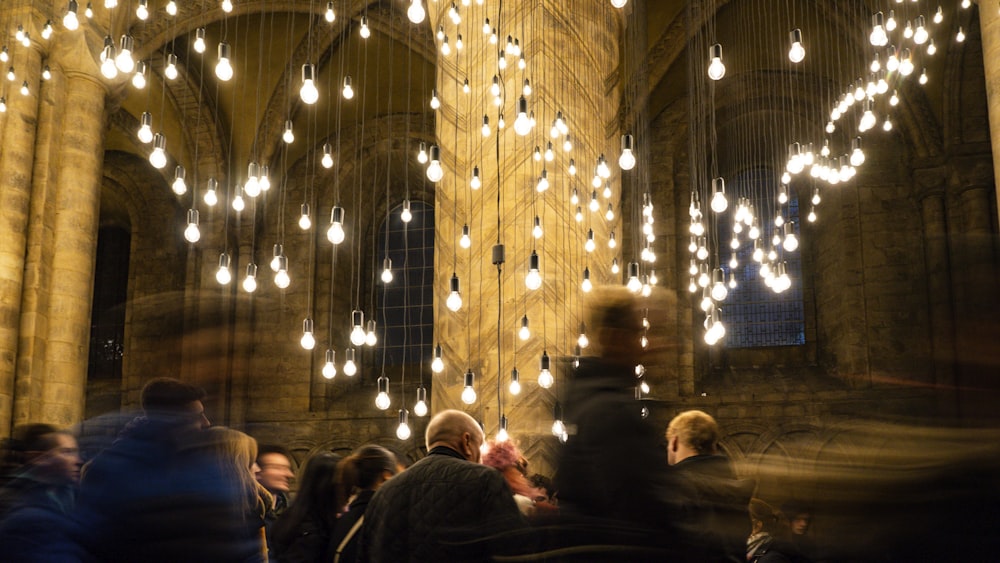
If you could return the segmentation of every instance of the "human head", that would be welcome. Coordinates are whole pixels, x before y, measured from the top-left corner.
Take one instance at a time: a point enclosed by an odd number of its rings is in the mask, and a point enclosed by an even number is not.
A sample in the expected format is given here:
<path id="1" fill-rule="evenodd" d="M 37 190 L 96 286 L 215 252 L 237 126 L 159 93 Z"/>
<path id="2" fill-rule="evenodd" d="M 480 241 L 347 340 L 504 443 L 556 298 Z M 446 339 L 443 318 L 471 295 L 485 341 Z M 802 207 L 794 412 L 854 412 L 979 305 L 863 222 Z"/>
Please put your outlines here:
<path id="1" fill-rule="evenodd" d="M 481 459 L 481 447 L 485 439 L 484 433 L 478 422 L 471 416 L 461 411 L 449 409 L 441 412 L 434 416 L 428 424 L 425 438 L 427 449 L 430 450 L 439 446 L 447 446 L 464 456 L 467 460 L 479 463 Z"/>
<path id="2" fill-rule="evenodd" d="M 360 447 L 338 463 L 338 481 L 341 486 L 341 505 L 346 504 L 347 500 L 353 493 L 364 490 L 375 490 L 384 482 L 397 473 L 398 464 L 397 457 L 390 450 L 378 445 L 371 444 Z"/>
<path id="3" fill-rule="evenodd" d="M 295 475 L 292 469 L 290 452 L 286 448 L 275 445 L 260 445 L 255 461 L 260 469 L 256 479 L 272 494 L 290 492 L 290 480 L 294 479 Z"/>
<path id="4" fill-rule="evenodd" d="M 48 424 L 33 423 L 16 426 L 11 437 L 7 442 L 4 458 L 4 465 L 16 471 L 30 470 L 34 477 L 50 484 L 61 485 L 79 482 L 81 461 L 76 440 L 70 432 Z"/>
<path id="5" fill-rule="evenodd" d="M 788 528 L 784 524 L 784 517 L 781 512 L 762 500 L 757 498 L 750 498 L 748 509 L 752 528 L 752 533 L 758 533 L 763 532 L 777 536 L 783 535 L 783 532 Z"/>
<path id="6" fill-rule="evenodd" d="M 644 352 L 640 342 L 643 331 L 642 314 L 639 304 L 635 296 L 622 286 L 607 286 L 594 289 L 587 300 L 588 316 L 586 327 L 591 334 L 593 344 L 598 355 L 605 359 L 636 364 Z"/>
<path id="7" fill-rule="evenodd" d="M 673 465 L 695 455 L 711 455 L 716 453 L 716 448 L 719 437 L 718 425 L 713 417 L 699 410 L 690 410 L 681 413 L 673 418 L 669 424 L 666 433 L 668 456 L 668 464 Z"/>
<path id="8" fill-rule="evenodd" d="M 806 535 L 811 524 L 812 512 L 808 506 L 795 501 L 790 501 L 783 504 L 780 511 L 788 518 L 791 531 L 793 535 Z"/>
<path id="9" fill-rule="evenodd" d="M 488 445 L 486 454 L 482 456 L 482 463 L 500 470 L 506 469 L 510 467 L 514 468 L 524 474 L 527 468 L 527 462 L 515 444 L 511 440 L 499 441 L 493 441 L 491 440 Z"/>
<path id="10" fill-rule="evenodd" d="M 188 426 L 192 429 L 204 429 L 209 427 L 210 423 L 205 414 L 203 400 L 206 395 L 204 390 L 176 379 L 167 377 L 161 377 L 150 380 L 142 389 L 140 399 L 141 405 L 146 416 L 152 418 L 158 418 L 173 421 L 182 426 Z"/>
<path id="11" fill-rule="evenodd" d="M 260 470 L 256 463 L 257 449 L 256 440 L 243 432 L 230 428 L 218 426 L 208 428 L 201 433 L 198 441 L 201 448 L 215 463 L 224 478 L 229 479 L 243 491 L 244 511 L 255 511 L 260 500 L 268 507 L 273 502 L 269 492 L 257 482 L 256 475 Z"/>

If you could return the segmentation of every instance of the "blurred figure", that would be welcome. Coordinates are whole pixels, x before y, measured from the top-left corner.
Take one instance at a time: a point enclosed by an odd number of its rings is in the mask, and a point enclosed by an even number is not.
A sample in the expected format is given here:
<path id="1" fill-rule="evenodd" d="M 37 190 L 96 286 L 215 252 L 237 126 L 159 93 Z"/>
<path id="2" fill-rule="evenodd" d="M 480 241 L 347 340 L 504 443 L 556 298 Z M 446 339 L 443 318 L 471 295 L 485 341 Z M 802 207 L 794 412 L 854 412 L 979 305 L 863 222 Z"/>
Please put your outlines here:
<path id="1" fill-rule="evenodd" d="M 568 438 L 561 449 L 555 481 L 561 513 L 566 516 L 596 520 L 603 525 L 631 531 L 640 530 L 648 539 L 661 538 L 665 544 L 674 540 L 662 533 L 672 529 L 677 516 L 673 487 L 669 480 L 667 464 L 662 455 L 657 432 L 642 416 L 640 403 L 636 399 L 636 365 L 642 362 L 643 352 L 640 341 L 643 332 L 642 315 L 634 298 L 626 288 L 605 288 L 592 292 L 590 317 L 591 343 L 600 356 L 581 358 L 566 387 L 565 410 Z"/>
<path id="2" fill-rule="evenodd" d="M 229 497 L 236 501 L 243 530 L 243 538 L 238 531 L 235 536 L 246 561 L 268 561 L 264 521 L 265 515 L 273 506 L 273 497 L 258 481 L 259 467 L 256 462 L 257 454 L 257 443 L 251 436 L 234 429 L 223 427 L 213 427 L 207 429 L 196 443 L 196 453 L 201 449 L 216 466 L 210 469 L 217 470 L 222 483 L 229 484 Z M 208 471 L 209 482 L 214 471 Z"/>
<path id="3" fill-rule="evenodd" d="M 265 516 L 265 531 L 269 549 L 269 556 L 273 559 L 273 539 L 272 532 L 275 521 L 282 515 L 289 505 L 290 482 L 295 478 L 291 463 L 292 459 L 290 452 L 284 447 L 273 445 L 261 445 L 258 450 L 256 462 L 260 470 L 257 476 L 258 482 L 270 493 L 274 500 L 273 507 Z"/>
<path id="4" fill-rule="evenodd" d="M 761 499 L 751 498 L 748 508 L 751 525 L 751 533 L 746 542 L 746 562 L 751 563 L 808 563 L 808 559 L 799 554 L 788 541 L 788 522 L 783 514 Z"/>
<path id="5" fill-rule="evenodd" d="M 355 562 L 358 558 L 360 531 L 368 504 L 378 489 L 397 472 L 400 465 L 396 456 L 387 449 L 377 445 L 365 445 L 340 462 L 338 469 L 339 501 L 337 506 L 349 505 L 347 512 L 342 515 L 337 522 L 329 543 L 329 555 L 323 561 L 346 562 Z"/>
<path id="6" fill-rule="evenodd" d="M 672 418 L 665 433 L 667 444 L 667 460 L 678 478 L 679 490 L 684 506 L 687 534 L 707 549 L 718 548 L 712 558 L 720 560 L 739 560 L 745 552 L 745 538 L 751 533 L 746 517 L 746 507 L 752 495 L 755 484 L 753 480 L 737 480 L 728 459 L 717 452 L 719 429 L 714 418 L 700 410 L 688 410 Z"/>
<path id="7" fill-rule="evenodd" d="M 483 431 L 475 419 L 460 410 L 445 410 L 434 416 L 427 426 L 426 435 L 427 456 L 382 486 L 373 496 L 365 513 L 365 523 L 362 527 L 361 561 L 382 562 L 395 561 L 453 561 L 486 560 L 502 547 L 488 541 L 491 537 L 524 527 L 524 522 L 513 499 L 513 494 L 503 477 L 496 471 L 480 464 Z"/>
<path id="8" fill-rule="evenodd" d="M 206 445 L 203 432 L 209 425 L 202 402 L 206 394 L 201 389 L 172 378 L 155 378 L 144 386 L 140 399 L 144 414 L 129 423 L 116 441 L 85 466 L 74 521 L 77 541 L 91 558 L 100 561 L 174 562 L 179 561 L 244 561 L 257 555 L 247 541 L 241 508 L 245 498 Z M 252 482 L 250 464 L 254 458 L 250 455 L 243 470 Z"/>
<path id="9" fill-rule="evenodd" d="M 336 524 L 340 505 L 337 500 L 336 473 L 339 456 L 330 452 L 322 452 L 309 459 L 305 465 L 297 495 L 290 506 L 277 520 L 272 527 L 269 548 L 275 560 L 283 563 L 311 561 L 329 561 L 331 557 L 326 554 L 330 534 Z"/>
<path id="10" fill-rule="evenodd" d="M 546 503 L 548 495 L 543 491 L 536 488 L 530 483 L 526 475 L 527 461 L 514 443 L 510 440 L 500 441 L 489 441 L 486 453 L 483 457 L 483 464 L 495 468 L 501 472 L 514 494 L 514 499 L 523 516 L 530 518 L 534 516 L 536 511 L 536 502 Z"/>
<path id="11" fill-rule="evenodd" d="M 807 505 L 795 500 L 789 500 L 782 504 L 781 510 L 788 520 L 791 533 L 789 539 L 798 552 L 815 561 L 819 559 L 815 543 L 810 533 L 813 515 L 812 509 Z"/>
<path id="12" fill-rule="evenodd" d="M 64 561 L 76 559 L 76 555 L 67 535 L 70 515 L 73 508 L 81 464 L 76 441 L 72 434 L 48 424 L 29 424 L 15 427 L 11 437 L 6 441 L 3 456 L 5 482 L 0 492 L 0 544 L 4 561 Z"/>

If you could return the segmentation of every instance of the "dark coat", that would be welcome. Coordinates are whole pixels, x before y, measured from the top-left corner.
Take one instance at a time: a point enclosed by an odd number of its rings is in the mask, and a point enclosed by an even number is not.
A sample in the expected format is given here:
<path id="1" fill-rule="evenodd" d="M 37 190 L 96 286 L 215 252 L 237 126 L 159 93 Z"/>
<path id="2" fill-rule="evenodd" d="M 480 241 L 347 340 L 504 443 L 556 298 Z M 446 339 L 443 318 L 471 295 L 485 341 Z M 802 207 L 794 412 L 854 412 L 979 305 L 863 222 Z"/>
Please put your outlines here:
<path id="1" fill-rule="evenodd" d="M 69 537 L 70 517 L 75 492 L 71 486 L 52 486 L 33 479 L 30 475 L 22 475 L 9 482 L 3 489 L 5 511 L 0 519 L 0 561 L 23 563 L 32 562 L 72 562 L 81 559 L 78 550 Z"/>
<path id="2" fill-rule="evenodd" d="M 331 562 L 339 546 L 352 528 L 365 513 L 368 505 L 376 491 L 370 490 L 365 490 L 358 493 L 351 502 L 347 511 L 338 519 L 336 527 L 331 535 L 327 552 L 328 556 L 325 560 Z M 352 563 L 357 561 L 361 534 L 359 529 L 341 551 L 340 563 Z"/>
<path id="3" fill-rule="evenodd" d="M 258 530 L 264 523 L 247 518 L 240 509 L 245 492 L 224 475 L 215 460 L 187 448 L 195 437 L 165 422 L 151 419 L 136 419 L 112 446 L 100 454 L 85 468 L 75 515 L 75 532 L 78 543 L 86 549 L 88 556 L 97 561 L 192 562 L 244 562 L 261 560 Z"/>
<path id="4" fill-rule="evenodd" d="M 492 468 L 465 460 L 455 451 L 445 447 L 436 447 L 424 458 L 380 487 L 368 505 L 362 530 L 361 561 L 381 562 L 424 561 L 484 561 L 500 549 L 489 537 L 520 529 L 525 524 L 513 498 L 513 494 L 501 473 Z"/>
<path id="5" fill-rule="evenodd" d="M 687 458 L 674 465 L 673 469 L 678 478 L 686 524 L 685 534 L 706 547 L 718 547 L 710 559 L 722 561 L 741 561 L 745 559 L 746 539 L 752 532 L 747 508 L 756 483 L 751 479 L 737 479 L 727 458 L 720 455 L 700 455 Z"/>

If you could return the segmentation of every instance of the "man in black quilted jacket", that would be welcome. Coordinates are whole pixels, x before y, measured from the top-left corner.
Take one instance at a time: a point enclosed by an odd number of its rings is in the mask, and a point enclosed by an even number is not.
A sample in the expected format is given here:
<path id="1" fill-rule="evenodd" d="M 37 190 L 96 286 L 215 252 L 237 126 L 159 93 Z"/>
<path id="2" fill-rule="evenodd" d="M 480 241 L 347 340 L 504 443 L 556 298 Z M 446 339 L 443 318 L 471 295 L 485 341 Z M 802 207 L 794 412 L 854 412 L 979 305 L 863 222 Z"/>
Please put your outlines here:
<path id="1" fill-rule="evenodd" d="M 460 410 L 446 410 L 436 415 L 428 425 L 426 433 L 427 456 L 384 484 L 372 498 L 364 516 L 360 560 L 373 562 L 432 561 L 484 561 L 510 543 L 509 534 L 523 528 L 525 524 L 514 501 L 512 492 L 501 473 L 480 463 L 484 433 L 475 419 Z"/>

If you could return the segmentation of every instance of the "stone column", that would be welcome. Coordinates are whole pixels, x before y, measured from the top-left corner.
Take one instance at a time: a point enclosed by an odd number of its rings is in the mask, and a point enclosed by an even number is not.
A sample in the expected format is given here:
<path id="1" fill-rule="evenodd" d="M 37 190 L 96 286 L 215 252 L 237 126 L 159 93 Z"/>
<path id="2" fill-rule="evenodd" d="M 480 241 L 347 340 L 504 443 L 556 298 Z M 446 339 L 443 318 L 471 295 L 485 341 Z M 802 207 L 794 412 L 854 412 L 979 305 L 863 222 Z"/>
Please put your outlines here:
<path id="1" fill-rule="evenodd" d="M 0 133 L 3 137 L 0 152 L 0 232 L 5 239 L 0 246 L 0 435 L 9 435 L 12 419 L 14 398 L 18 394 L 15 390 L 16 359 L 18 353 L 22 292 L 24 285 L 24 270 L 29 218 L 29 208 L 32 195 L 32 178 L 39 103 L 38 92 L 41 55 L 36 45 L 27 49 L 17 46 L 19 59 L 17 79 L 28 82 L 30 94 L 25 96 L 18 92 L 21 83 L 5 88 L 7 111 L 0 115 Z"/>
<path id="2" fill-rule="evenodd" d="M 994 179 L 1000 182 L 1000 14 L 995 3 L 981 3 L 979 14 L 981 33 L 990 126 L 990 135 L 992 143 L 994 171 Z M 1000 211 L 1000 190 L 996 190 L 996 197 L 992 203 Z"/>
<path id="3" fill-rule="evenodd" d="M 944 179 L 935 174 L 933 185 L 928 187 L 920 201 L 923 221 L 924 255 L 927 280 L 930 323 L 930 334 L 934 364 L 934 382 L 942 391 L 941 412 L 951 412 L 954 408 L 954 393 L 947 391 L 955 388 L 955 328 L 950 275 L 951 267 L 944 188 Z M 922 172 L 914 177 L 927 177 Z"/>
<path id="4" fill-rule="evenodd" d="M 95 76 L 70 71 L 67 75 L 66 110 L 61 128 L 62 136 L 59 142 L 53 231 L 52 266 L 52 280 L 50 292 L 50 320 L 46 360 L 47 368 L 44 390 L 43 420 L 61 424 L 71 424 L 79 421 L 83 413 L 85 396 L 93 287 L 103 159 L 106 86 Z"/>
<path id="5" fill-rule="evenodd" d="M 453 50 L 459 33 L 463 36 L 464 49 L 446 56 L 439 51 L 436 87 L 442 104 L 436 120 L 444 177 L 436 184 L 435 337 L 444 350 L 445 371 L 434 378 L 432 409 L 463 408 L 484 422 L 488 435 L 494 435 L 502 411 L 525 448 L 551 433 L 554 401 L 560 397 L 566 370 L 579 333 L 583 295 L 580 289 L 585 266 L 595 285 L 621 281 L 609 273 L 612 257 L 617 256 L 623 268 L 638 256 L 608 249 L 609 232 L 614 228 L 621 238 L 621 181 L 617 164 L 618 155 L 619 57 L 620 12 L 605 1 L 543 2 L 519 0 L 503 3 L 503 14 L 496 13 L 496 6 L 460 6 L 462 23 L 456 27 L 446 12 L 449 3 L 429 3 L 431 29 L 443 28 Z M 598 192 L 599 211 L 588 211 L 596 162 L 603 152 L 612 170 L 610 199 Z M 530 79 L 533 91 L 526 101 L 538 124 L 526 137 L 515 134 L 514 126 L 524 78 Z M 509 35 L 519 40 L 528 68 L 519 70 L 516 57 L 507 57 L 507 69 L 498 69 L 498 52 Z M 526 289 L 525 279 L 532 250 L 537 251 L 543 283 L 536 291 Z M 537 383 L 542 352 L 547 351 L 557 383 L 550 389 L 541 389 Z M 445 307 L 453 272 L 459 276 L 464 304 L 456 314 Z M 465 371 L 471 369 L 475 375 L 478 400 L 469 407 L 460 401 Z M 550 137 L 550 129 L 559 111 L 564 116 L 573 145 L 571 153 L 563 152 L 564 136 Z M 499 278 L 491 257 L 494 244 L 504 244 L 507 256 Z M 506 392 L 512 367 L 520 370 L 522 391 L 516 398 Z M 499 45 L 490 44 L 481 28 L 486 17 L 498 28 Z M 533 160 L 535 145 L 543 152 L 551 141 L 556 158 L 550 162 Z M 501 82 L 502 107 L 498 109 L 489 90 L 495 74 Z M 526 313 L 533 334 L 528 341 L 520 341 L 516 334 Z M 457 245 L 465 224 L 470 226 L 473 243 L 468 250 Z M 584 220 L 575 221 L 576 206 L 569 203 L 573 187 L 578 191 Z M 587 254 L 583 246 L 590 228 L 595 233 L 596 251 Z M 475 166 L 479 167 L 483 187 L 474 191 L 469 184 Z M 531 233 L 535 215 L 541 219 L 544 235 L 536 240 Z M 535 188 L 544 168 L 550 188 L 540 194 Z M 485 139 L 480 132 L 486 114 L 493 132 Z M 497 131 L 498 111 L 502 110 L 507 128 Z M 568 174 L 569 158 L 576 160 L 577 176 Z M 611 222 L 604 218 L 609 202 L 616 215 Z M 470 93 L 463 92 L 464 79 L 469 81 Z"/>

